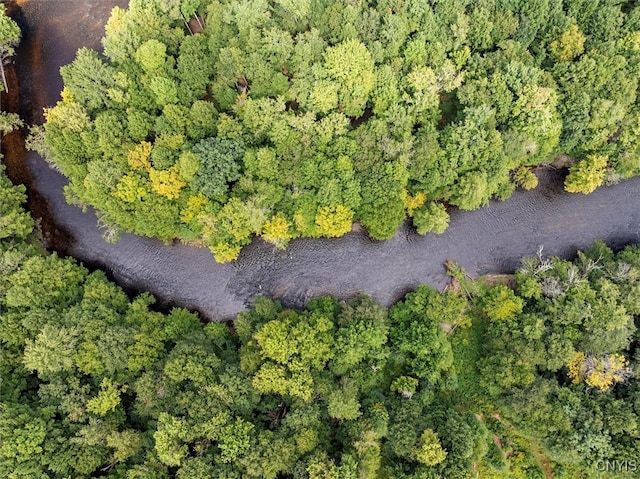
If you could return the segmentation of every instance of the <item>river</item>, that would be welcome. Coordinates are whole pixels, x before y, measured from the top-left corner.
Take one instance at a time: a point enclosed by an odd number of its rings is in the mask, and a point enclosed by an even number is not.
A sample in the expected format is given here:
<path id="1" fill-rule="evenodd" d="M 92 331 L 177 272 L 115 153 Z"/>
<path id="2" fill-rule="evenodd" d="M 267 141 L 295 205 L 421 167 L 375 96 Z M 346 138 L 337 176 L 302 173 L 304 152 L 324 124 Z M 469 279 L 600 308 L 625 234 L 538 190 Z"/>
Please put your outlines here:
<path id="1" fill-rule="evenodd" d="M 419 236 L 409 227 L 403 227 L 393 239 L 382 242 L 370 240 L 364 232 L 354 232 L 338 239 L 304 239 L 291 241 L 286 251 L 279 251 L 258 238 L 244 249 L 236 262 L 222 265 L 215 263 L 208 249 L 166 243 L 126 233 L 116 245 L 103 242 L 93 211 L 84 212 L 64 201 L 62 190 L 67 181 L 35 154 L 27 152 L 22 163 L 14 160 L 10 168 L 12 177 L 29 184 L 30 207 L 36 216 L 41 215 L 45 238 L 49 247 L 105 271 L 128 291 L 149 291 L 157 296 L 162 307 L 177 305 L 199 311 L 204 318 L 215 320 L 228 319 L 247 307 L 256 295 L 264 294 L 281 300 L 287 306 L 301 306 L 308 299 L 324 293 L 346 298 L 363 292 L 386 304 L 395 301 L 408 290 L 424 282 L 440 289 L 447 281 L 443 264 L 446 259 L 455 260 L 472 275 L 511 272 L 518 266 L 520 256 L 535 254 L 539 246 L 544 246 L 544 254 L 570 257 L 596 239 L 602 239 L 616 249 L 640 241 L 640 177 L 610 187 L 604 187 L 589 195 L 569 194 L 562 190 L 563 172 L 540 170 L 540 186 L 531 192 L 518 191 L 506 202 L 494 202 L 477 212 L 453 211 L 449 229 L 442 235 Z M 71 61 L 79 47 L 99 48 L 104 25 L 113 5 L 126 5 L 126 0 L 24 0 L 18 2 L 20 23 L 26 33 L 16 59 L 21 98 L 20 112 L 28 122 L 42 123 L 42 107 L 56 104 L 62 84 L 58 68 Z"/>

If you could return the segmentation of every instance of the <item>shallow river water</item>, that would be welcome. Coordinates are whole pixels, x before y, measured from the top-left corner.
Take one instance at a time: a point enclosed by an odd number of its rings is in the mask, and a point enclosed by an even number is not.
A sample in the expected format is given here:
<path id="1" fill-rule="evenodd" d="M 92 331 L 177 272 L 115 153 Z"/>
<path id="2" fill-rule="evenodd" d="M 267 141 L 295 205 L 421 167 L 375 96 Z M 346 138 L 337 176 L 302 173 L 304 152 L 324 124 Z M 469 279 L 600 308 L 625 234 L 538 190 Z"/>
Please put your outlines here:
<path id="1" fill-rule="evenodd" d="M 419 236 L 408 227 L 403 227 L 393 239 L 383 242 L 370 240 L 364 232 L 355 232 L 338 239 L 306 239 L 292 241 L 286 251 L 279 251 L 258 239 L 244 249 L 238 260 L 230 264 L 216 264 L 208 250 L 179 244 L 166 245 L 159 241 L 127 234 L 114 246 L 103 241 L 93 211 L 83 213 L 79 208 L 66 204 L 61 190 L 67 181 L 33 153 L 25 155 L 32 186 L 48 204 L 57 236 L 50 243 L 53 247 L 94 267 L 105 269 L 117 282 L 130 291 L 150 291 L 160 298 L 161 305 L 179 305 L 200 311 L 207 319 L 227 319 L 246 307 L 256 295 L 263 294 L 280 299 L 288 306 L 301 306 L 308 298 L 327 293 L 348 297 L 364 291 L 387 305 L 418 284 L 427 283 L 440 289 L 446 282 L 443 261 L 454 259 L 472 275 L 514 271 L 521 256 L 535 254 L 539 246 L 544 246 L 544 254 L 570 257 L 596 239 L 602 239 L 615 248 L 640 240 L 640 178 L 623 182 L 616 186 L 601 188 L 591 195 L 568 194 L 562 190 L 563 173 L 551 171 L 540 171 L 540 185 L 535 191 L 515 193 L 507 202 L 492 202 L 488 207 L 473 212 L 453 211 L 449 229 L 442 235 Z M 83 46 L 99 49 L 104 24 L 113 5 L 127 5 L 126 0 L 24 0 L 19 2 L 25 37 L 16 59 L 22 99 L 21 112 L 28 121 L 42 122 L 42 107 L 56 103 L 62 85 L 58 69 L 73 59 L 76 49 Z"/>

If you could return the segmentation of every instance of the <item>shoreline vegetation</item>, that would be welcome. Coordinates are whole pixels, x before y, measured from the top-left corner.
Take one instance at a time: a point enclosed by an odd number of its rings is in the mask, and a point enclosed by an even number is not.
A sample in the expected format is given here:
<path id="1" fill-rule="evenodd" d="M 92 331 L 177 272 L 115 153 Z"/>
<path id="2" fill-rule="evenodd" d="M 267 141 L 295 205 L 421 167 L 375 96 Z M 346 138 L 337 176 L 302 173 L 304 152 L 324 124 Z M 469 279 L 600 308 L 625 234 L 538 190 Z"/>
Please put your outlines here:
<path id="1" fill-rule="evenodd" d="M 588 193 L 603 183 L 613 183 L 640 173 L 636 97 L 639 60 L 640 8 L 632 2 L 495 2 L 369 2 L 258 1 L 243 3 L 222 1 L 164 2 L 132 0 L 127 10 L 115 8 L 105 30 L 104 55 L 82 48 L 73 63 L 60 69 L 65 83 L 61 102 L 46 112 L 44 139 L 35 147 L 70 179 L 65 195 L 70 203 L 95 207 L 111 241 L 125 231 L 169 241 L 203 242 L 220 262 L 231 261 L 256 235 L 282 249 L 294 237 L 341 237 L 358 221 L 374 239 L 389 239 L 408 216 L 420 234 L 445 231 L 449 208 L 476 209 L 494 198 L 507 199 L 516 187 L 535 188 L 538 179 L 531 170 L 558 157 L 575 159 L 564 184 L 568 192 Z"/>
<path id="2" fill-rule="evenodd" d="M 26 161 L 25 154 L 26 150 L 25 139 L 29 130 L 25 126 L 22 118 L 9 130 L 5 129 L 1 138 L 2 156 L 2 162 L 6 167 L 6 174 L 14 184 L 25 185 L 27 193 L 27 209 L 36 220 L 35 228 L 44 248 L 50 251 L 54 250 L 65 257 L 72 236 L 60 225 L 56 223 L 51 207 L 44 196 L 35 186 L 33 178 Z M 1 93 L 2 101 L 1 110 L 16 120 L 21 111 L 20 86 L 15 64 L 13 62 L 5 64 L 5 77 L 9 90 Z M 6 15 L 10 17 L 15 14 L 16 4 L 11 4 L 6 7 Z"/>
<path id="3" fill-rule="evenodd" d="M 598 242 L 572 262 L 542 255 L 524 259 L 515 275 L 472 280 L 453 262 L 446 264 L 454 285 L 442 293 L 422 285 L 388 308 L 363 295 L 344 302 L 328 296 L 312 299 L 303 310 L 285 309 L 276 301 L 261 297 L 232 323 L 203 323 L 189 311 L 177 307 L 165 314 L 149 310 L 155 299 L 146 293 L 130 299 L 100 271 L 90 273 L 73 259 L 46 254 L 33 234 L 33 219 L 19 206 L 25 201 L 24 186 L 14 186 L 0 171 L 0 355 L 0 476 L 12 479 L 88 477 L 201 479 L 219 477 L 319 479 L 380 478 L 519 478 L 632 478 L 633 470 L 600 474 L 605 461 L 629 464 L 640 454 L 637 319 L 640 314 L 640 245 L 631 245 L 616 254 Z"/>
<path id="4" fill-rule="evenodd" d="M 317 479 L 558 478 L 636 478 L 640 412 L 638 321 L 640 314 L 640 245 L 630 245 L 616 253 L 599 241 L 570 261 L 542 254 L 524 258 L 514 275 L 495 275 L 472 280 L 454 261 L 445 264 L 452 281 L 443 293 L 421 285 L 387 308 L 363 295 L 343 302 L 330 296 L 314 298 L 303 308 L 289 309 L 266 297 L 257 297 L 250 310 L 238 314 L 233 323 L 202 323 L 196 314 L 179 307 L 163 313 L 150 310 L 155 300 L 148 292 L 130 298 L 101 271 L 90 272 L 73 259 L 46 253 L 29 212 L 24 210 L 25 186 L 14 186 L 0 167 L 0 476 L 10 479 L 93 477 L 174 479 L 215 478 Z M 571 172 L 566 187 L 587 189 L 602 179 L 602 170 L 613 165 L 592 154 L 589 163 Z M 205 31 L 210 15 L 184 15 L 183 22 L 188 32 Z M 338 212 L 316 209 L 316 228 L 332 225 Z M 138 158 L 153 182 L 155 143 L 144 163 L 145 152 Z M 235 143 L 211 142 L 216 149 L 234 155 Z M 403 197 L 403 212 L 424 207 Z M 6 131 L 19 126 L 17 119 L 5 114 Z M 569 26 L 568 43 L 579 40 L 579 30 Z M 68 91 L 63 100 L 73 113 L 75 100 Z M 601 8 L 600 19 L 608 19 L 612 9 Z M 554 48 L 563 56 L 567 49 L 559 43 Z M 618 143 L 619 130 L 606 144 Z M 290 2 L 274 2 L 285 10 Z"/>

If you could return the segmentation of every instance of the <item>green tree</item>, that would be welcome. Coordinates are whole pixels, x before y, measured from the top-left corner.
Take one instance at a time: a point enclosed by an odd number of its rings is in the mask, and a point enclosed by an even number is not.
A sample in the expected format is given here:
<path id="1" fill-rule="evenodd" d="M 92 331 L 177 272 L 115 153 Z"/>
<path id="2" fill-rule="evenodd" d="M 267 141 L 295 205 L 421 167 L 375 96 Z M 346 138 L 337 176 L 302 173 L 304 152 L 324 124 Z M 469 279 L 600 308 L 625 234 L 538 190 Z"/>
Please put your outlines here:
<path id="1" fill-rule="evenodd" d="M 2 413 L 0 417 L 0 435 L 2 442 L 0 449 L 0 471 L 7 477 L 27 477 L 34 474 L 43 477 L 42 464 L 47 437 L 51 432 L 52 427 L 49 418 L 51 411 L 44 409 L 34 409 L 26 405 L 14 404 L 2 404 Z"/>
<path id="2" fill-rule="evenodd" d="M 4 91 L 8 92 L 8 87 L 4 67 L 10 57 L 14 55 L 16 47 L 20 41 L 21 37 L 21 32 L 19 27 L 11 18 L 7 16 L 5 7 L 3 4 L 0 9 L 0 72 L 2 75 L 3 85 Z"/>
<path id="3" fill-rule="evenodd" d="M 416 291 L 406 296 L 405 300 L 396 304 L 389 312 L 394 325 L 391 329 L 391 340 L 398 355 L 396 360 L 405 366 L 408 375 L 426 380 L 431 383 L 437 382 L 453 365 L 453 357 L 450 345 L 443 330 L 440 326 L 441 321 L 453 324 L 463 321 L 464 301 L 451 294 L 441 296 L 431 289 L 424 287 L 418 287 Z"/>
<path id="4" fill-rule="evenodd" d="M 96 111 L 106 106 L 109 98 L 108 90 L 115 86 L 114 72 L 112 68 L 101 59 L 96 52 L 82 47 L 77 53 L 75 59 L 71 64 L 61 68 L 60 73 L 63 79 L 65 87 L 72 96 L 74 100 L 79 102 L 90 112 Z"/>
<path id="5" fill-rule="evenodd" d="M 54 254 L 46 257 L 33 256 L 24 263 L 20 270 L 12 274 L 8 279 L 10 286 L 6 293 L 5 304 L 11 307 L 23 307 L 60 309 L 68 306 L 76 301 L 81 293 L 80 285 L 87 273 L 85 269 L 79 266 L 72 260 L 68 259 L 62 260 Z"/>
<path id="6" fill-rule="evenodd" d="M 347 222 L 360 222 L 374 239 L 389 239 L 409 215 L 420 232 L 442 232 L 448 224 L 443 204 L 470 210 L 487 204 L 491 198 L 505 199 L 519 186 L 532 189 L 537 181 L 530 167 L 550 163 L 558 153 L 583 159 L 570 171 L 567 190 L 588 192 L 599 182 L 603 172 L 613 181 L 639 173 L 636 110 L 639 56 L 636 11 L 608 1 L 588 4 L 582 0 L 513 2 L 482 0 L 472 5 L 459 0 L 422 5 L 411 2 L 358 3 L 248 0 L 237 4 L 210 0 L 131 0 L 127 9 L 116 8 L 105 28 L 104 56 L 81 49 L 73 63 L 63 68 L 63 101 L 47 112 L 43 144 L 37 147 L 70 178 L 69 193 L 79 205 L 95 207 L 110 227 L 165 239 L 202 240 L 221 262 L 235 259 L 252 234 L 264 234 L 282 248 L 290 236 L 334 236 L 348 233 Z M 586 168 L 590 157 L 607 157 L 606 167 Z M 121 161 L 132 150 L 140 154 L 133 163 Z M 210 200 L 188 202 L 194 190 Z M 146 143 L 152 148 L 147 162 L 140 146 Z M 288 232 L 281 219 L 292 223 Z M 141 178 L 130 177 L 132 168 Z"/>
<path id="7" fill-rule="evenodd" d="M 420 207 L 413 213 L 413 223 L 418 233 L 422 235 L 430 231 L 439 234 L 443 233 L 449 225 L 449 216 L 444 205 L 437 203 L 430 203 Z"/>
<path id="8" fill-rule="evenodd" d="M 153 436 L 155 441 L 155 449 L 161 462 L 169 466 L 180 466 L 187 456 L 188 446 L 184 442 L 185 437 L 188 437 L 189 432 L 184 420 L 173 417 L 166 413 L 161 413 L 158 418 L 158 424 L 157 429 Z"/>
<path id="9" fill-rule="evenodd" d="M 135 60 L 139 63 L 145 72 L 150 74 L 157 73 L 165 65 L 166 61 L 167 46 L 163 43 L 155 39 L 151 39 L 143 43 L 137 50 L 134 56 Z"/>
<path id="10" fill-rule="evenodd" d="M 14 187 L 5 175 L 4 170 L 4 164 L 0 168 L 0 194 L 3 200 L 0 206 L 0 240 L 5 240 L 14 237 L 22 239 L 26 237 L 33 229 L 33 221 L 29 214 L 21 210 L 21 204 L 26 201 L 25 186 Z"/>
<path id="11" fill-rule="evenodd" d="M 19 118 L 18 114 L 12 113 L 0 112 L 0 133 L 5 134 L 11 133 L 13 131 L 24 126 L 24 122 Z"/>
<path id="12" fill-rule="evenodd" d="M 617 253 L 599 242 L 572 261 L 553 258 L 525 259 L 516 276 L 517 287 L 488 286 L 486 279 L 471 281 L 457 274 L 460 287 L 441 293 L 422 285 L 387 309 L 364 295 L 344 302 L 332 297 L 313 298 L 304 309 L 291 310 L 268 298 L 257 298 L 251 309 L 239 314 L 231 328 L 222 323 L 202 324 L 196 315 L 180 308 L 167 313 L 149 311 L 154 299 L 147 293 L 131 299 L 100 272 L 88 273 L 69 259 L 41 255 L 25 232 L 0 239 L 0 290 L 2 359 L 0 370 L 0 475 L 8 477 L 88 477 L 97 475 L 143 477 L 276 477 L 292 475 L 337 479 L 386 475 L 393 477 L 466 477 L 474 471 L 489 475 L 540 476 L 536 455 L 544 454 L 559 469 L 580 471 L 607 455 L 633 458 L 639 421 L 634 406 L 639 392 L 632 379 L 637 359 L 628 355 L 637 339 L 632 317 L 638 310 L 640 251 L 635 245 Z M 19 211 L 24 194 L 7 184 L 8 202 L 2 211 Z M 241 212 L 247 205 L 237 200 L 230 203 Z"/>
<path id="13" fill-rule="evenodd" d="M 229 183 L 238 179 L 241 172 L 241 160 L 244 154 L 244 146 L 242 142 L 236 140 L 209 138 L 200 141 L 193 147 L 193 151 L 198 157 L 200 166 L 193 180 L 194 187 L 208 197 L 213 199 L 226 193 L 229 187 Z"/>

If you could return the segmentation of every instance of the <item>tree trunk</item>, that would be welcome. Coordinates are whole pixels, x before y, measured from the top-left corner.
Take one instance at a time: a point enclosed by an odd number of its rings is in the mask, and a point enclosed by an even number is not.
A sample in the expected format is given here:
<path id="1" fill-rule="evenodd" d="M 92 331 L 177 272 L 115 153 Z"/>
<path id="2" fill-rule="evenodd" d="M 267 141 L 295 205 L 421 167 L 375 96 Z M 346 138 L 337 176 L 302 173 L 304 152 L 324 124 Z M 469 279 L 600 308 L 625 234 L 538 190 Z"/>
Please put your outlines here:
<path id="1" fill-rule="evenodd" d="M 192 36 L 193 34 L 193 33 L 192 29 L 191 29 L 188 21 L 187 21 L 185 16 L 181 12 L 181 15 L 183 19 L 185 25 L 189 31 Z"/>
<path id="2" fill-rule="evenodd" d="M 197 12 L 194 13 L 195 18 L 199 25 L 200 25 L 201 29 L 204 28 L 204 24 L 201 20 Z"/>
<path id="3" fill-rule="evenodd" d="M 4 61 L 0 61 L 0 72 L 2 77 L 2 81 L 4 86 L 4 91 L 8 93 L 8 87 L 5 75 L 4 65 Z"/>

